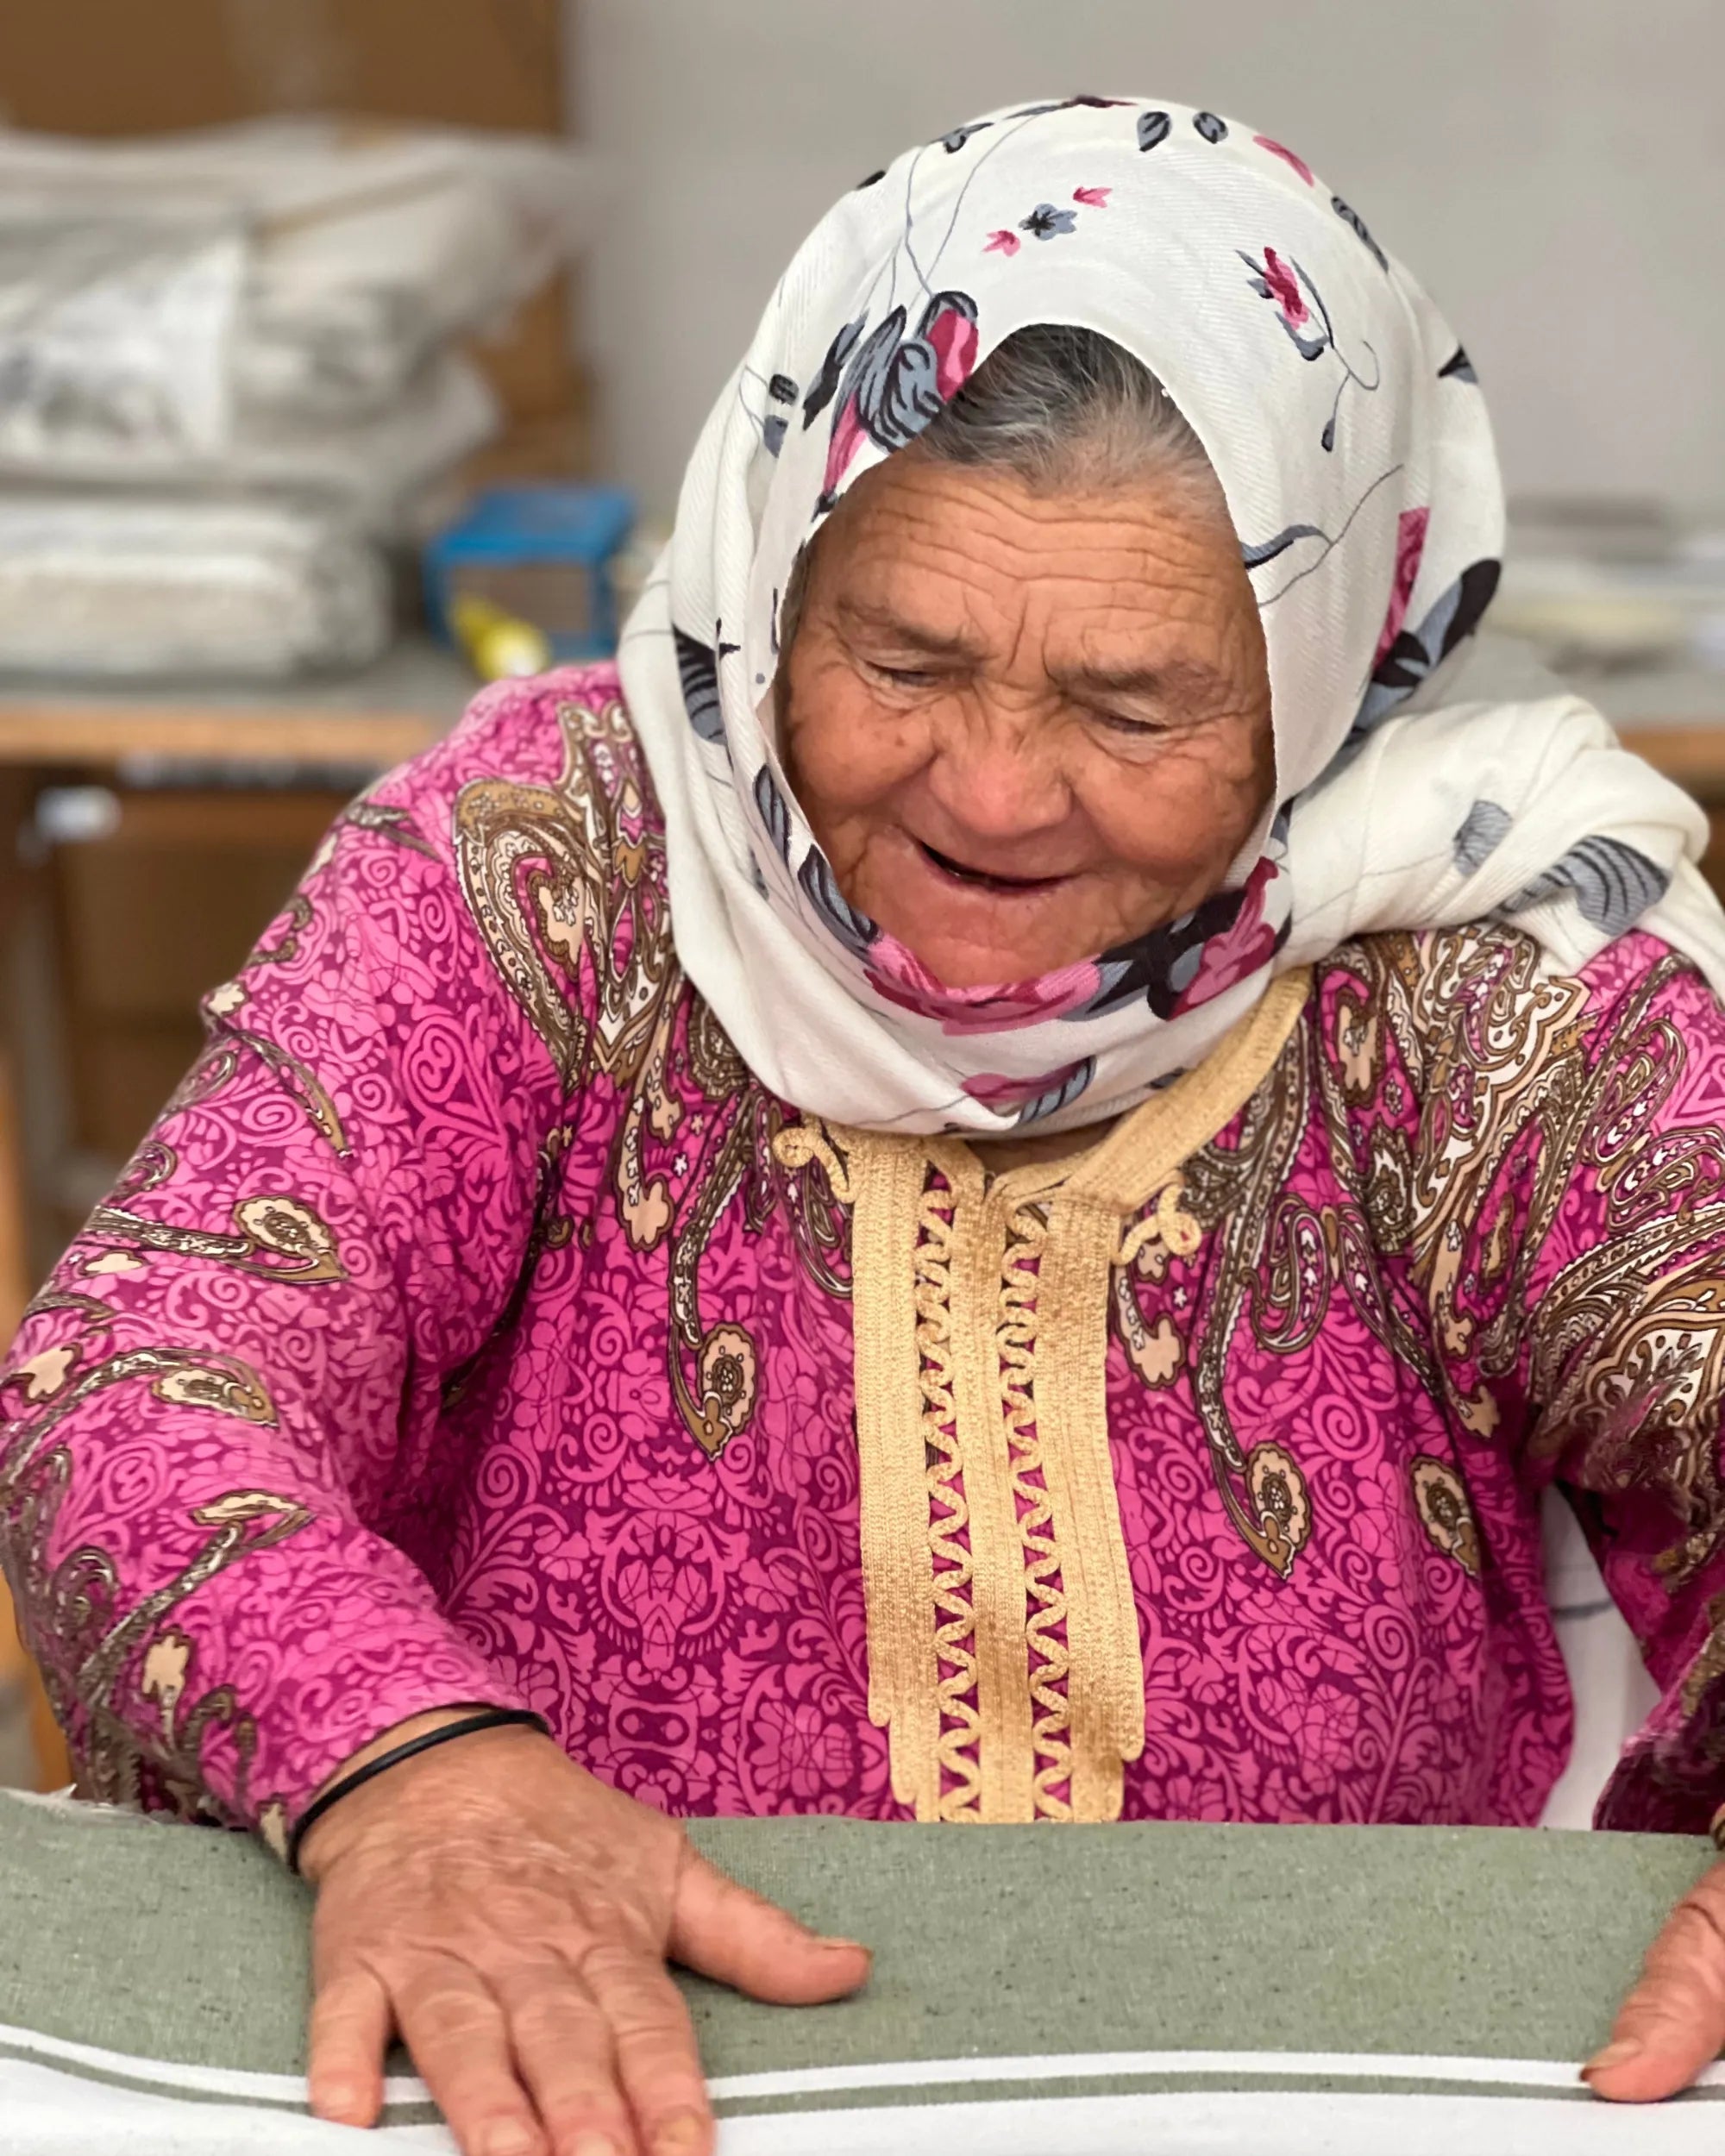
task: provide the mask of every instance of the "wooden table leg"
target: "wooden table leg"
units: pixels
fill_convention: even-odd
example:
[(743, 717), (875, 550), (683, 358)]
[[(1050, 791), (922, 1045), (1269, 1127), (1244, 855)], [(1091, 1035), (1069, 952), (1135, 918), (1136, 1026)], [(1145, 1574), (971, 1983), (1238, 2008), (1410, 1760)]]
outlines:
[[(27, 1187), (13, 1060), (5, 1037), (12, 1012), (0, 1008), (0, 1342), (9, 1343), (33, 1290)], [(63, 1788), (72, 1777), (67, 1748), (53, 1716), (41, 1677), (19, 1635), (10, 1597), (0, 1580), (0, 1681), (22, 1684), (27, 1700), (38, 1789)], [(9, 1007), (13, 995), (11, 961), (24, 889), (17, 837), (29, 812), (33, 789), (26, 774), (8, 772), (0, 781), (0, 994)]]
[[(14, 1093), (9, 1061), (0, 1050), (0, 1337), (9, 1342), (32, 1290), (27, 1257), (27, 1225)], [(11, 1601), (3, 1582), (0, 1580), (0, 1678), (22, 1682), (27, 1698), (38, 1789), (63, 1788), (72, 1777), (66, 1745), (54, 1720), (38, 1670), (19, 1637)]]
[(73, 1773), (66, 1741), (55, 1721), (36, 1668), (19, 1638), (11, 1601), (3, 1582), (0, 1580), (0, 1682), (22, 1683), (25, 1693), (34, 1761), (36, 1789), (43, 1791), (62, 1789), (72, 1781)]
[(16, 769), (0, 772), (0, 1340), (9, 1346), (34, 1286), (31, 1263), (32, 1235), (22, 1131), (20, 1119), (16, 1047), (22, 1019), (16, 1007), (20, 991), (18, 952), (29, 886), (22, 842), (34, 814), (34, 774)]
[(0, 1340), (10, 1344), (33, 1290), (28, 1255), (28, 1219), (16, 1093), (10, 1056), (0, 1046)]

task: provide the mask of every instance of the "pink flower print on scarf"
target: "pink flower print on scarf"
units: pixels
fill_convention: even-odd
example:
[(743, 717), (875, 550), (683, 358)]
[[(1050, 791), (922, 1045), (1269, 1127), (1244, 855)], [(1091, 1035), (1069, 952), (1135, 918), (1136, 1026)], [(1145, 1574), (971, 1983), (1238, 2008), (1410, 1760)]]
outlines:
[(1303, 296), (1295, 269), (1280, 257), (1272, 247), (1264, 247), (1262, 264), (1242, 254), (1242, 258), (1254, 273), (1252, 282), (1261, 297), (1273, 299), (1279, 308), (1284, 322), (1290, 330), (1297, 330), (1310, 319), (1310, 310)]
[[(906, 316), (902, 305), (893, 309), (851, 354), (837, 385), (837, 404), (818, 509), (829, 511), (864, 439), (889, 452), (906, 446), (919, 434), (963, 383), (975, 367), (978, 342), (976, 304), (964, 292), (936, 292), (926, 303), (914, 335), (906, 336)], [(832, 391), (828, 385), (860, 332), (860, 322), (845, 325), (830, 349), (820, 382), (805, 405), (806, 420), (818, 415)]]
[[(1076, 212), (1043, 202), (1021, 221), (1016, 232), (1006, 227), (994, 230), (988, 236), (982, 252), (1016, 255), (1023, 244), (1018, 234), (1026, 232), (1041, 241), (1073, 233), (1076, 227)], [(1107, 209), (1113, 186), (1089, 185), (1075, 188), (1071, 199), (1075, 204), (1088, 208)]]
[(1289, 148), (1271, 138), (1259, 135), (1252, 136), (1253, 141), (1263, 149), (1283, 160), (1298, 174), (1308, 187), (1315, 185), (1314, 174), (1306, 162)]
[(1267, 856), (1259, 860), (1245, 885), (1243, 901), (1232, 925), (1209, 938), (1202, 947), (1202, 956), (1195, 975), (1180, 995), (1171, 1015), (1178, 1016), (1215, 998), (1267, 965), (1279, 946), (1283, 932), (1266, 919), (1266, 899), (1271, 886), (1282, 872), (1279, 863)]
[(940, 981), (905, 945), (884, 931), (874, 942), (868, 953), (868, 979), (877, 993), (896, 1006), (939, 1022), (944, 1034), (960, 1037), (1018, 1029), (1063, 1016), (1084, 1006), (1099, 991), (1101, 976), (1095, 961), (1086, 961), (1020, 983), (953, 988)]
[(1423, 506), (1402, 511), (1398, 520), (1396, 549), (1392, 587), (1385, 619), (1374, 656), (1374, 669), (1381, 663), (1395, 642), (1403, 625), (1422, 558), (1430, 516), (1429, 507)]
[(1084, 1056), (1028, 1079), (997, 1073), (979, 1073), (963, 1081), (963, 1089), (966, 1095), (999, 1112), (1027, 1107), (1030, 1104), (1051, 1098), (1064, 1101), (1076, 1089), (1074, 1081), (1089, 1075), (1093, 1059)]
[(1317, 286), (1296, 260), (1285, 259), (1266, 244), (1262, 262), (1239, 248), (1233, 250), (1248, 269), (1251, 289), (1276, 305), (1279, 323), (1303, 362), (1309, 364), (1331, 355), (1341, 372), (1329, 417), (1320, 434), (1320, 446), (1327, 454), (1333, 450), (1342, 398), (1351, 385), (1367, 396), (1377, 393), (1383, 382), (1383, 370), (1373, 353), (1374, 374), (1370, 380), (1361, 375), (1340, 348), (1327, 307)]

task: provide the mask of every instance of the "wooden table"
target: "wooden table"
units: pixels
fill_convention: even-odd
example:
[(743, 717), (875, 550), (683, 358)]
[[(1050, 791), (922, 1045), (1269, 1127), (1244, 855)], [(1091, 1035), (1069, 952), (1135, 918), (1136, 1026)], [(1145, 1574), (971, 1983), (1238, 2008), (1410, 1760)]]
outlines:
[(455, 656), (428, 639), (412, 638), (400, 643), (374, 666), (352, 676), (296, 684), (283, 689), (189, 687), (131, 692), (103, 685), (72, 686), (0, 679), (0, 766), (33, 770), (116, 769), (139, 760), (154, 766), (180, 761), (202, 767), (342, 767), (358, 771), (384, 769), (448, 732), (474, 690), (474, 676)]

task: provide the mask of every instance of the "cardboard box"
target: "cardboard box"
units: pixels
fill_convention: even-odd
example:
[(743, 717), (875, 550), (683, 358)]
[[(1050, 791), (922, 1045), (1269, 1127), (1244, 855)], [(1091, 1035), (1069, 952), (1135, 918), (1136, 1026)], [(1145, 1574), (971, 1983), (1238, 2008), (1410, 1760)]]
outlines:
[(49, 865), (70, 1092), (68, 1140), (72, 1150), (119, 1163), (128, 1157), (198, 1052), (204, 1037), (196, 1006), (201, 995), (235, 972), (295, 885), (344, 798), (327, 793), (254, 793), (189, 791), (120, 793), (118, 824), (104, 837), (57, 843)]

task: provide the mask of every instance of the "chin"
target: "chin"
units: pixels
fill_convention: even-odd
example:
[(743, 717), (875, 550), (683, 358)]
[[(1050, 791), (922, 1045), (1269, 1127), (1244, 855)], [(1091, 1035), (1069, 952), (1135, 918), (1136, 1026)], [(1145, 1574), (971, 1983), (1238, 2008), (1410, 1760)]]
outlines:
[(1095, 954), (1081, 941), (1071, 938), (1013, 940), (1003, 938), (976, 939), (928, 932), (926, 922), (896, 924), (888, 920), (881, 924), (936, 981), (953, 989), (968, 990), (1032, 981), (1081, 962)]
[(954, 989), (975, 989), (1004, 986), (1036, 980), (1074, 961), (1065, 960), (1047, 962), (1035, 955), (1002, 952), (990, 956), (970, 949), (958, 953), (938, 946), (914, 951), (920, 962), (938, 980)]

